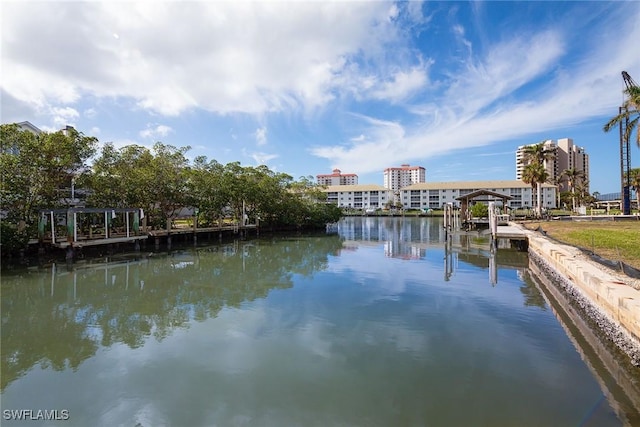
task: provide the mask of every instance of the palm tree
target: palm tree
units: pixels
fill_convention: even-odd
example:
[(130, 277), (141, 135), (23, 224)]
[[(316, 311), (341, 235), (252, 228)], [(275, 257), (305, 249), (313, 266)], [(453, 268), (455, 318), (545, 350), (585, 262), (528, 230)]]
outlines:
[(556, 188), (556, 207), (559, 208), (561, 204), (561, 197), (560, 199), (561, 189), (562, 183), (564, 182), (565, 178), (562, 174), (558, 176), (550, 179), (549, 182), (553, 184)]
[(638, 212), (640, 213), (640, 168), (634, 168), (629, 171), (630, 176), (631, 186), (635, 191)]
[(536, 216), (541, 216), (541, 184), (545, 182), (549, 179), (549, 175), (545, 167), (540, 163), (534, 161), (526, 166), (523, 171), (522, 181), (531, 185), (532, 191), (536, 193), (536, 206), (535, 208)]
[(539, 163), (543, 165), (545, 161), (554, 159), (556, 155), (556, 151), (555, 147), (546, 145), (544, 140), (542, 142), (535, 144), (529, 145), (524, 147), (523, 152), (523, 163), (526, 165), (535, 162)]
[(522, 177), (523, 182), (532, 184), (532, 190), (536, 192), (536, 212), (537, 216), (541, 216), (541, 184), (549, 180), (549, 175), (545, 167), (546, 161), (555, 159), (556, 153), (555, 147), (546, 145), (545, 140), (539, 143), (530, 145), (524, 147), (522, 163), (526, 165)]
[(588, 191), (589, 183), (587, 179), (583, 179), (576, 182), (575, 187), (577, 198), (577, 202), (582, 206), (586, 204), (591, 204), (591, 199), (590, 195)]
[(583, 180), (584, 176), (584, 172), (582, 170), (578, 170), (574, 168), (570, 168), (563, 171), (561, 176), (563, 176), (567, 179), (570, 191), (572, 195), (572, 211), (575, 211), (576, 208), (575, 189), (578, 182)]
[[(629, 142), (633, 132), (638, 126), (640, 118), (640, 87), (632, 86), (624, 90), (624, 92), (628, 97), (623, 104), (623, 108), (619, 114), (612, 118), (604, 125), (603, 130), (607, 133), (622, 123), (624, 123), (626, 127), (624, 131), (624, 140)], [(640, 148), (640, 132), (636, 132), (636, 143)]]

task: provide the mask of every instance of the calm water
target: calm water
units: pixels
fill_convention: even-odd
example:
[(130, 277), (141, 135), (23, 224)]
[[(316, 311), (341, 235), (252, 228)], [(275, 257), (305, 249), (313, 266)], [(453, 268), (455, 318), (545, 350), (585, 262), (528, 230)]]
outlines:
[[(439, 219), (348, 218), (339, 223), (339, 235), (252, 240), (116, 259), (78, 262), (70, 270), (64, 265), (2, 272), (2, 425), (123, 426), (599, 426), (633, 425), (639, 418), (623, 381), (636, 382), (635, 376), (616, 380), (598, 375), (598, 368), (529, 276), (527, 254), (501, 249), (492, 256), (485, 242), (470, 236), (458, 237), (448, 246)], [(68, 421), (8, 421), (6, 410), (49, 410), (68, 411)]]

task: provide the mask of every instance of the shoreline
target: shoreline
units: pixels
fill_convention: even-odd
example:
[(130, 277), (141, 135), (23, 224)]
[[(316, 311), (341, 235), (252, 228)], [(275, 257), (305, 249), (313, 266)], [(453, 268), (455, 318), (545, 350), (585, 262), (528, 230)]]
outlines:
[(578, 306), (583, 313), (594, 322), (600, 332), (618, 348), (629, 357), (633, 366), (640, 367), (640, 281), (624, 275), (590, 260), (579, 253), (579, 249), (569, 245), (557, 243), (518, 224), (526, 232), (529, 242), (529, 255), (532, 262), (550, 279), (552, 284)]

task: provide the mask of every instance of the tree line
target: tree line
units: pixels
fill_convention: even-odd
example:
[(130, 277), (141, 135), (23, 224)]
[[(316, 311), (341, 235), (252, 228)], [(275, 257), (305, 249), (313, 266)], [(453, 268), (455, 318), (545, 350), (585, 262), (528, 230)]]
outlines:
[(174, 219), (184, 207), (197, 209), (199, 223), (204, 226), (216, 223), (226, 217), (258, 223), (263, 227), (278, 228), (305, 228), (324, 227), (326, 223), (338, 221), (342, 214), (341, 209), (335, 205), (326, 203), (326, 193), (307, 176), (296, 180), (288, 174), (275, 172), (264, 166), (243, 166), (238, 162), (223, 164), (200, 155), (191, 161), (187, 156), (190, 147), (177, 147), (158, 142), (151, 148), (133, 144), (119, 148), (108, 142), (101, 147), (97, 138), (84, 135), (71, 127), (55, 133), (43, 132), (39, 134), (21, 130), (16, 124), (0, 125), (0, 171), (2, 175), (0, 202), (2, 209), (2, 252), (24, 248), (29, 238), (36, 236), (39, 211), (45, 209), (73, 207), (79, 196), (86, 207), (107, 208), (143, 208), (149, 226), (161, 228)]

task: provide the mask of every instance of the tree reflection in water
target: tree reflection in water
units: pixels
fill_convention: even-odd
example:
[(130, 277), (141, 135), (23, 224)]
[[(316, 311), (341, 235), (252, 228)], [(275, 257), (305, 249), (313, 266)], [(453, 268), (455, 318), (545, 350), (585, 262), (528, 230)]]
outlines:
[(76, 265), (69, 271), (50, 266), (50, 275), (42, 274), (42, 270), (27, 270), (2, 276), (2, 368), (1, 391), (36, 365), (57, 370), (76, 369), (85, 360), (93, 356), (100, 346), (108, 347), (116, 343), (123, 343), (132, 348), (141, 347), (150, 336), (160, 341), (169, 336), (175, 328), (187, 328), (191, 321), (202, 321), (216, 316), (225, 307), (237, 307), (244, 302), (266, 297), (271, 290), (292, 287), (292, 275), (310, 276), (326, 268), (329, 255), (339, 253), (343, 242), (337, 235), (313, 237), (247, 241), (224, 245), (176, 251), (166, 254), (152, 253), (147, 256), (112, 262), (92, 262)]

